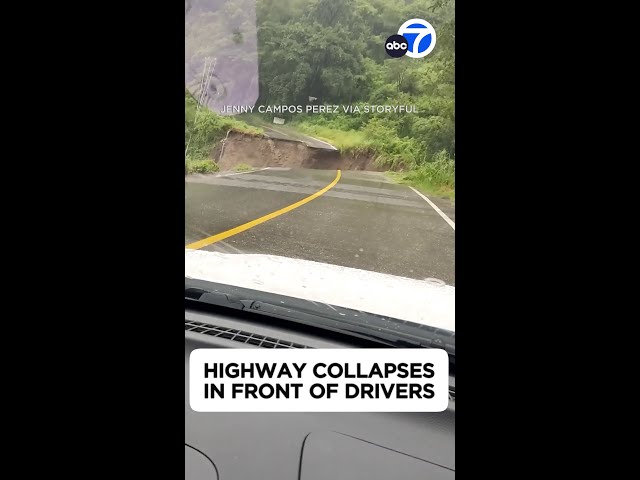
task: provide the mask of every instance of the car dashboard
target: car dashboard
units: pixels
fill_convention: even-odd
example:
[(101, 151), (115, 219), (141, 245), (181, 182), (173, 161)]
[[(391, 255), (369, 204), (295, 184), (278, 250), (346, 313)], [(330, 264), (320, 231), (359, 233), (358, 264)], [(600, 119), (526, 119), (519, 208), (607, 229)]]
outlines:
[(261, 321), (233, 310), (211, 311), (185, 308), (185, 480), (223, 479), (326, 480), (359, 479), (375, 480), (390, 479), (453, 479), (455, 471), (455, 379), (451, 377), (449, 407), (442, 413), (204, 413), (192, 411), (189, 404), (189, 359), (191, 351), (198, 348), (355, 348), (354, 342), (347, 337), (329, 336), (309, 328), (292, 328), (289, 324), (272, 319)]

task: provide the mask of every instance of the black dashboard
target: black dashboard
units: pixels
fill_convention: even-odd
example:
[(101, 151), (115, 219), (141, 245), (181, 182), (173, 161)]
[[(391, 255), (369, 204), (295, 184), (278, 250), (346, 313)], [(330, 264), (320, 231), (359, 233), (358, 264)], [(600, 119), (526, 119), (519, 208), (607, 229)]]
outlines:
[[(232, 310), (214, 311), (188, 308), (185, 304), (185, 480), (219, 479), (329, 480), (356, 479), (379, 480), (386, 479), (453, 479), (455, 471), (455, 396), (450, 396), (448, 410), (438, 413), (202, 413), (191, 410), (189, 403), (188, 364), (191, 351), (197, 348), (354, 348), (354, 343), (347, 337), (328, 336), (312, 329), (293, 329), (284, 322), (259, 320)], [(453, 393), (456, 380), (452, 377), (450, 383)]]

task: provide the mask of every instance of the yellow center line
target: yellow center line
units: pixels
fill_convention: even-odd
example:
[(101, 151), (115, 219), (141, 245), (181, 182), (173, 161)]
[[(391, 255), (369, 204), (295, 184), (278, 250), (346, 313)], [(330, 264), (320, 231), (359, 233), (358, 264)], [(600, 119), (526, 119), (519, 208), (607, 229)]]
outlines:
[(311, 201), (325, 193), (337, 184), (341, 177), (341, 170), (337, 170), (336, 178), (327, 186), (315, 193), (297, 202), (244, 224), (231, 229), (187, 245), (184, 248), (196, 250), (202, 248), (240, 233), (265, 222), (295, 209)]

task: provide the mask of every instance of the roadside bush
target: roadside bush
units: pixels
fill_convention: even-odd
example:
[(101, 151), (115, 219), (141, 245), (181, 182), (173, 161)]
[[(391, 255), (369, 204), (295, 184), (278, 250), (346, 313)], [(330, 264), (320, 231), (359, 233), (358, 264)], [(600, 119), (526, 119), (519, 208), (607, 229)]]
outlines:
[(186, 162), (186, 173), (199, 173), (204, 174), (218, 172), (219, 168), (217, 164), (210, 160), (197, 160), (188, 158)]

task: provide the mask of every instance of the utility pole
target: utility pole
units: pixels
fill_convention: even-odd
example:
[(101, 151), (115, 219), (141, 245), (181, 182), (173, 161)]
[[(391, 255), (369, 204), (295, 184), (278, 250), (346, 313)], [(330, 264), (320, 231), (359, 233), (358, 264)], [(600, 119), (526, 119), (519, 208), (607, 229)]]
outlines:
[[(203, 74), (201, 78), (197, 101), (196, 112), (195, 110), (193, 129), (195, 130), (198, 118), (199, 111), (206, 102), (211, 81), (217, 60), (217, 57), (212, 60), (209, 57), (205, 57), (204, 62)], [(186, 163), (187, 155), (191, 140), (193, 135), (193, 131), (190, 135), (189, 140), (185, 149), (185, 170), (186, 168)]]

